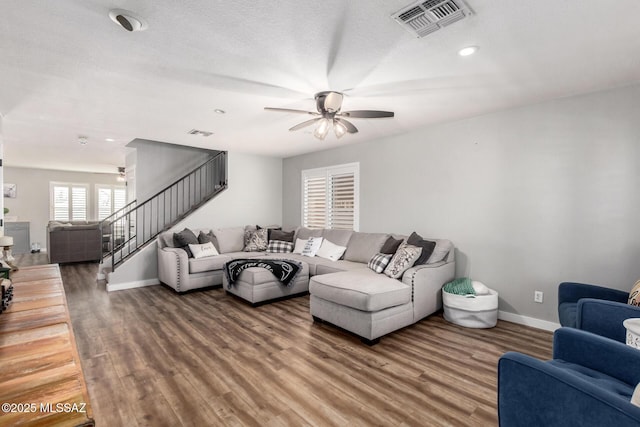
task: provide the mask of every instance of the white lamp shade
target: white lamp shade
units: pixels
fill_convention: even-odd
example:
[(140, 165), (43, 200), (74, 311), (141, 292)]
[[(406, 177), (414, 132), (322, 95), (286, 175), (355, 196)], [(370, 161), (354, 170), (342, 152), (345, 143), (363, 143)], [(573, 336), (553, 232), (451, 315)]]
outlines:
[(13, 237), (9, 236), (0, 236), (0, 247), (12, 246), (14, 244)]

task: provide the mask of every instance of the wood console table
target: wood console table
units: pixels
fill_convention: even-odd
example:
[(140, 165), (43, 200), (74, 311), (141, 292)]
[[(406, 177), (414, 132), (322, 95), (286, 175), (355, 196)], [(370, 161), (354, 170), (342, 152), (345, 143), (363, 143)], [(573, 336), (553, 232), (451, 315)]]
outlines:
[(13, 301), (8, 310), (0, 314), (0, 405), (0, 425), (94, 426), (92, 411), (73, 332), (59, 269), (57, 265), (23, 267), (11, 274), (14, 290)]

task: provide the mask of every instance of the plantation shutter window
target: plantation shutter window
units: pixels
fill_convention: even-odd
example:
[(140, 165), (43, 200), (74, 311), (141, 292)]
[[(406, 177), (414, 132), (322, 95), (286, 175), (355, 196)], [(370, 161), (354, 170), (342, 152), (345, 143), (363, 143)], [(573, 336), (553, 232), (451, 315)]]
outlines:
[(359, 163), (302, 171), (303, 200), (302, 213), (302, 225), (310, 228), (320, 228), (358, 230), (358, 199)]
[(87, 220), (88, 214), (88, 184), (50, 183), (51, 190), (50, 203), (50, 219), (57, 221)]
[(103, 220), (122, 208), (126, 205), (126, 187), (97, 186), (97, 204), (98, 220)]

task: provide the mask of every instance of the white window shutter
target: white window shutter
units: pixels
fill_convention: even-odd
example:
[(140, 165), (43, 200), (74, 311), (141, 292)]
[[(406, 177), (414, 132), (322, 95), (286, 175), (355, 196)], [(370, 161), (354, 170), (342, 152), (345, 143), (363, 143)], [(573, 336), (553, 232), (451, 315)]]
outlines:
[(71, 218), (73, 220), (87, 220), (87, 187), (72, 187), (71, 209), (72, 213)]
[(98, 188), (98, 220), (102, 220), (106, 218), (111, 215), (112, 209), (112, 193), (110, 188)]
[(358, 215), (358, 208), (359, 163), (302, 171), (303, 195), (302, 223), (304, 227), (357, 230), (359, 226)]
[(70, 199), (69, 194), (69, 186), (53, 186), (53, 213), (52, 218), (57, 221), (69, 221), (70, 217), (69, 213), (69, 203)]
[(326, 222), (326, 207), (327, 203), (326, 188), (326, 176), (309, 176), (304, 180), (303, 221), (303, 225), (310, 228), (325, 228)]

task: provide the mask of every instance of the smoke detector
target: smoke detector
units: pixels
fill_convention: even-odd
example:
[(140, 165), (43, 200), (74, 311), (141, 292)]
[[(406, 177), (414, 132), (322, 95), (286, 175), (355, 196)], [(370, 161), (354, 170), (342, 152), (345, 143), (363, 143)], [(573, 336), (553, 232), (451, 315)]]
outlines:
[(130, 32), (140, 31), (144, 31), (148, 28), (148, 24), (144, 19), (130, 11), (119, 9), (113, 9), (108, 13), (111, 20), (121, 27)]

